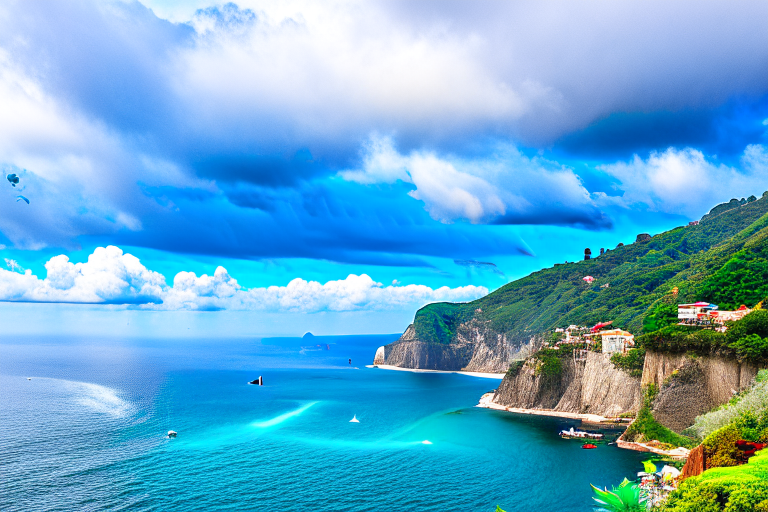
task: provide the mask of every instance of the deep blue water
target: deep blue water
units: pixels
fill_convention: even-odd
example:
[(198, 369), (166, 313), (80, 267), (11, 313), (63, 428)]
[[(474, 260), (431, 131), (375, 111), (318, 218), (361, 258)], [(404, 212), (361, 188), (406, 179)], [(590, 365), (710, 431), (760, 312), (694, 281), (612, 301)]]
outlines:
[[(309, 342), (298, 339), (163, 339), (5, 338), (0, 341), (0, 510), (185, 510), (334, 511), (338, 510), (493, 511), (497, 504), (506, 510), (579, 511), (592, 509), (590, 483), (609, 486), (638, 471), (642, 455), (605, 445), (595, 450), (582, 450), (578, 442), (558, 439), (557, 430), (576, 423), (554, 419), (525, 417), (473, 407), (481, 395), (497, 386), (498, 381), (461, 375), (412, 373), (368, 368), (376, 348), (397, 336), (321, 337)], [(245, 384), (263, 374), (264, 387)], [(166, 439), (167, 430), (179, 431), (177, 439)], [(355, 414), (361, 423), (348, 422)]]

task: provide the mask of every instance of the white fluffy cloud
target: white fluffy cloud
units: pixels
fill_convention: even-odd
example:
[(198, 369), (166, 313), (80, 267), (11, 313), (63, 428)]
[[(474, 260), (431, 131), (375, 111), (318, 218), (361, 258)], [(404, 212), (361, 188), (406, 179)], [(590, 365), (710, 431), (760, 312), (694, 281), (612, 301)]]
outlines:
[(204, 275), (198, 277), (193, 272), (180, 272), (175, 276), (172, 287), (167, 285), (163, 276), (144, 267), (137, 258), (114, 246), (104, 248), (97, 248), (85, 263), (71, 263), (66, 255), (53, 256), (46, 264), (47, 277), (41, 280), (28, 269), (23, 273), (0, 269), (0, 301), (124, 304), (140, 305), (143, 309), (176, 310), (247, 310), (281, 312), (304, 312), (377, 310), (419, 307), (430, 302), (474, 300), (488, 293), (486, 288), (472, 285), (454, 288), (443, 287), (435, 289), (422, 285), (384, 286), (364, 274), (359, 276), (351, 274), (344, 280), (329, 281), (324, 284), (296, 278), (285, 286), (245, 289), (220, 265), (212, 276)]
[(601, 166), (600, 169), (617, 178), (624, 193), (620, 198), (603, 196), (599, 201), (605, 204), (615, 204), (626, 207), (632, 207), (640, 203), (647, 205), (652, 210), (685, 215), (691, 218), (699, 217), (714, 205), (732, 197), (740, 198), (759, 193), (768, 187), (768, 151), (765, 146), (756, 144), (747, 146), (741, 158), (741, 168), (737, 169), (717, 162), (715, 157), (707, 157), (701, 151), (690, 148), (678, 149), (670, 148), (663, 152), (653, 152), (646, 160), (637, 155), (630, 161)]
[(550, 222), (556, 222), (556, 212), (565, 207), (583, 211), (586, 218), (594, 214), (594, 205), (589, 193), (571, 169), (540, 158), (528, 158), (513, 147), (501, 145), (487, 158), (473, 161), (449, 156), (440, 156), (433, 152), (416, 151), (404, 156), (396, 150), (391, 139), (374, 135), (366, 146), (361, 169), (340, 172), (340, 176), (347, 180), (365, 184), (403, 182), (413, 184), (416, 188), (408, 194), (424, 202), (426, 209), (434, 219), (446, 222), (462, 219), (474, 222), (490, 222), (500, 218), (523, 219), (531, 223), (537, 223), (537, 217), (546, 218)]

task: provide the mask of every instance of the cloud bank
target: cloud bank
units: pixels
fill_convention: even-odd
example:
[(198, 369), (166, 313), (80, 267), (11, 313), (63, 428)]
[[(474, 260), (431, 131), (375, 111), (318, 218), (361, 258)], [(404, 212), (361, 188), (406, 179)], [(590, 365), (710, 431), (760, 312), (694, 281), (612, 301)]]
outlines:
[(653, 152), (645, 160), (636, 154), (630, 161), (599, 166), (601, 170), (618, 179), (623, 192), (621, 196), (601, 196), (598, 202), (630, 208), (642, 205), (652, 210), (684, 215), (690, 218), (697, 218), (713, 206), (734, 197), (739, 198), (758, 195), (768, 188), (768, 150), (764, 145), (754, 144), (748, 146), (741, 155), (739, 168), (718, 162), (716, 157), (707, 157), (701, 151), (691, 148), (678, 149), (670, 148), (662, 152)]
[(65, 255), (54, 256), (45, 265), (47, 276), (41, 280), (29, 270), (22, 273), (0, 268), (0, 300), (16, 302), (46, 302), (132, 305), (143, 309), (164, 310), (247, 310), (251, 311), (312, 313), (326, 311), (340, 312), (347, 311), (404, 309), (418, 308), (430, 302), (445, 301), (469, 301), (488, 294), (487, 288), (470, 285), (453, 288), (443, 287), (435, 289), (422, 285), (396, 285), (384, 286), (365, 275), (350, 274), (345, 280), (329, 281), (323, 284), (298, 278), (284, 286), (244, 289), (220, 265), (212, 276), (205, 275), (197, 276), (191, 272), (178, 272), (171, 287), (167, 285), (163, 276), (144, 267), (137, 258), (114, 246), (96, 249), (88, 258), (87, 262), (73, 264)]
[[(750, 0), (733, 5), (716, 2), (486, 2), (480, 10), (472, 2), (242, 2), (173, 12), (164, 19), (165, 4), (130, 0), (10, 1), (0, 5), (0, 165), (4, 172), (18, 172), (32, 205), (16, 204), (11, 190), (0, 190), (0, 244), (26, 249), (79, 247), (83, 240), (237, 258), (298, 257), (391, 265), (426, 265), (424, 258), (437, 255), (464, 259), (526, 252), (507, 224), (555, 225), (591, 229), (611, 228), (610, 208), (644, 205), (653, 210), (695, 216), (721, 199), (698, 189), (683, 208), (671, 203), (673, 184), (654, 183), (657, 170), (674, 164), (707, 167), (682, 151), (699, 151), (716, 168), (701, 171), (730, 183), (753, 183), (749, 169), (710, 159), (723, 146), (733, 155), (765, 142), (764, 108), (768, 103), (767, 3)], [(585, 150), (620, 187), (602, 197), (586, 184), (567, 156)], [(675, 157), (663, 157), (670, 146)]]
[(568, 168), (542, 158), (528, 158), (511, 145), (498, 145), (488, 157), (469, 160), (453, 156), (440, 156), (433, 152), (416, 151), (404, 156), (397, 152), (390, 137), (372, 137), (366, 146), (362, 169), (344, 171), (339, 174), (347, 180), (365, 184), (404, 182), (414, 185), (415, 189), (409, 192), (410, 196), (421, 201), (433, 219), (446, 223), (458, 220), (467, 220), (473, 223), (564, 224), (600, 228), (610, 227), (610, 221), (597, 208), (578, 177)]

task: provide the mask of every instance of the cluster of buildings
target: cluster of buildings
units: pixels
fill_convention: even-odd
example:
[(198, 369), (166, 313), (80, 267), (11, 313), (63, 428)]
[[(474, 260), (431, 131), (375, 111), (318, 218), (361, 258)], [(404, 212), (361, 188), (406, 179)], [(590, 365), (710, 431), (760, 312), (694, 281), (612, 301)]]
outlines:
[(724, 322), (728, 321), (734, 321), (739, 320), (751, 312), (752, 310), (743, 305), (738, 309), (734, 311), (723, 311), (719, 310), (717, 305), (705, 302), (698, 302), (690, 304), (678, 304), (678, 320), (681, 325), (694, 325), (715, 327), (718, 330), (725, 330)]
[[(634, 335), (622, 329), (605, 329), (611, 326), (612, 322), (601, 322), (590, 328), (585, 326), (571, 325), (566, 328), (555, 329), (555, 333), (562, 333), (562, 337), (551, 348), (557, 349), (562, 345), (584, 345), (585, 348), (578, 348), (574, 350), (575, 358), (580, 359), (586, 358), (586, 352), (592, 348), (600, 341), (603, 353), (611, 354), (619, 352), (624, 353), (635, 346)], [(735, 311), (720, 311), (717, 305), (705, 302), (698, 302), (691, 304), (678, 304), (678, 319), (680, 325), (694, 325), (713, 328), (725, 332), (725, 322), (739, 320), (751, 312), (753, 310), (743, 305)]]
[[(557, 342), (553, 348), (557, 348), (561, 345), (566, 344), (584, 344), (586, 347), (593, 346), (600, 340), (603, 353), (611, 353), (620, 352), (624, 353), (635, 345), (634, 340), (634, 335), (621, 329), (602, 329), (610, 326), (613, 322), (603, 322), (591, 327), (572, 325), (564, 329), (560, 328), (556, 329), (555, 332), (564, 334), (564, 338)], [(581, 354), (575, 352), (577, 360)], [(586, 352), (587, 349), (582, 349)]]

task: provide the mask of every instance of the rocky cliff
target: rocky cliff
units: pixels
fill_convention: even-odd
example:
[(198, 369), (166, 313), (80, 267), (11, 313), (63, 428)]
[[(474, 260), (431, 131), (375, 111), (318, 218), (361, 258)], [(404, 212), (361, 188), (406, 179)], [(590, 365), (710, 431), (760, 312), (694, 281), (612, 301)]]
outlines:
[(410, 325), (403, 335), (396, 342), (379, 348), (375, 357), (374, 364), (385, 364), (407, 368), (432, 369), (436, 370), (490, 372), (502, 373), (508, 369), (511, 360), (528, 357), (540, 344), (540, 338), (532, 337), (524, 344), (510, 342), (507, 337), (491, 330), (480, 321), (474, 319), (459, 326), (455, 340), (449, 344), (425, 342), (417, 339), (414, 326)]
[(595, 414), (605, 416), (615, 416), (627, 411), (635, 411), (639, 408), (641, 400), (640, 378), (630, 376), (625, 372), (614, 367), (608, 355), (590, 352), (585, 361), (577, 361), (571, 358), (563, 358), (562, 363), (562, 373), (557, 377), (536, 375), (533, 364), (529, 361), (513, 375), (510, 371), (503, 379), (493, 398), (494, 403), (508, 407), (532, 409), (546, 409), (562, 412)]
[(757, 373), (758, 368), (748, 363), (742, 363), (730, 358), (705, 356), (699, 357), (686, 354), (674, 354), (647, 352), (641, 382), (643, 386), (653, 384), (658, 387), (659, 393), (653, 404), (652, 413), (660, 423), (675, 431), (679, 432), (693, 424), (696, 416), (706, 413), (712, 409), (729, 401), (733, 395), (751, 385)]
[(652, 384), (658, 387), (659, 392), (653, 403), (653, 415), (660, 423), (678, 432), (692, 425), (696, 417), (728, 401), (737, 392), (749, 386), (757, 373), (756, 366), (723, 357), (700, 357), (683, 354), (658, 353), (649, 351), (646, 355), (642, 377), (631, 377), (628, 373), (614, 367), (608, 355), (589, 352), (586, 361), (577, 361), (571, 358), (562, 358), (562, 373), (556, 377), (536, 375), (534, 362), (530, 359), (517, 372), (509, 371), (496, 391), (492, 401), (501, 406), (531, 409), (543, 409), (561, 412), (598, 414), (604, 416), (615, 416), (627, 412), (636, 412), (641, 405), (642, 387)]

